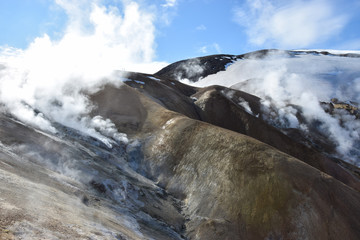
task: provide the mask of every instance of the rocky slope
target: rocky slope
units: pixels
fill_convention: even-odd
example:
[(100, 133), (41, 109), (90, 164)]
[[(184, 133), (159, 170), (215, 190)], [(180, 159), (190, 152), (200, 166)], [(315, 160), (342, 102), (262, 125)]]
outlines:
[[(115, 74), (121, 84), (106, 83), (96, 91), (84, 92), (93, 106), (88, 117), (109, 119), (119, 132), (127, 134), (127, 142), (114, 137), (109, 141), (94, 137), (49, 118), (56, 132), (44, 131), (18, 120), (6, 110), (2, 111), (0, 119), (0, 228), (0, 239), (341, 239), (358, 239), (360, 235), (360, 173), (358, 167), (332, 156), (333, 146), (324, 136), (310, 137), (295, 129), (278, 127), (267, 120), (260, 98), (242, 91), (216, 86), (204, 88), (191, 87), (175, 80), (173, 69), (169, 68), (154, 75), (137, 73)], [(233, 56), (225, 56), (225, 60), (220, 60), (219, 56), (211, 56), (214, 72), (223, 69), (216, 63), (231, 60)]]

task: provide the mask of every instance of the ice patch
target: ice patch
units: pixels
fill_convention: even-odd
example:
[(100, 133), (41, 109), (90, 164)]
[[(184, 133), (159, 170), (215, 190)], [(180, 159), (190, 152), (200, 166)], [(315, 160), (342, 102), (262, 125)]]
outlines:
[(148, 77), (148, 78), (156, 81), (161, 81), (161, 80), (155, 77), (149, 76)]
[(315, 51), (320, 53), (323, 52), (327, 52), (331, 54), (359, 54), (360, 56), (360, 51), (358, 50), (340, 50), (324, 49), (311, 49), (305, 50), (307, 49), (303, 50), (301, 49), (299, 50), (293, 50), (296, 51), (302, 52)]
[(139, 84), (145, 85), (145, 82), (131, 79), (128, 78), (124, 78), (123, 77), (122, 82), (135, 82)]
[(132, 80), (135, 82), (139, 84), (145, 85), (145, 82), (140, 81), (136, 80)]

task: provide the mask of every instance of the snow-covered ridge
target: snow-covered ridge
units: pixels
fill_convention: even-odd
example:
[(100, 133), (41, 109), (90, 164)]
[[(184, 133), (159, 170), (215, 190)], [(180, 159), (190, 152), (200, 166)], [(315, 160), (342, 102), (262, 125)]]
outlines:
[(357, 150), (360, 142), (360, 121), (344, 110), (341, 115), (331, 115), (326, 113), (319, 102), (328, 102), (334, 98), (344, 101), (360, 102), (360, 58), (352, 56), (348, 57), (345, 53), (356, 54), (360, 51), (327, 50), (324, 52), (317, 50), (275, 51), (264, 51), (263, 55), (247, 53), (245, 57), (239, 59), (224, 70), (201, 79), (195, 83), (187, 82), (196, 87), (207, 87), (213, 85), (228, 87), (250, 93), (263, 99), (265, 104), (274, 104), (276, 108), (285, 113), (280, 115), (284, 116), (293, 123), (292, 127), (299, 128), (306, 132), (308, 128), (297, 120), (297, 111), (287, 106), (292, 105), (300, 106), (302, 113), (309, 122), (320, 121), (322, 130), (336, 145), (339, 156), (358, 163), (360, 155)]
[(331, 54), (337, 54), (335, 55), (342, 54), (359, 54), (360, 56), (360, 50), (342, 50), (326, 49), (297, 49), (292, 51), (306, 52), (310, 52), (308, 51), (313, 52), (311, 51), (320, 52), (327, 52)]

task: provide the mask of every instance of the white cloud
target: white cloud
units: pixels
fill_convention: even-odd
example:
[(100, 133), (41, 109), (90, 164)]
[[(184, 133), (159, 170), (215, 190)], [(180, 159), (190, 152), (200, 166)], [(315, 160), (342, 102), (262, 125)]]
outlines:
[(234, 20), (242, 26), (245, 27), (250, 43), (258, 46), (265, 45), (274, 45), (277, 47), (291, 48), (306, 47), (318, 42), (324, 41), (337, 34), (342, 30), (347, 21), (347, 15), (336, 13), (336, 4), (330, 0), (313, 0), (307, 1), (303, 0), (291, 1), (278, 1), (256, 0), (255, 1), (247, 0), (246, 4), (234, 11)]
[(202, 24), (198, 26), (197, 25), (196, 30), (201, 31), (205, 31), (207, 29), (205, 25)]
[(208, 49), (207, 48), (209, 47), (205, 46), (201, 46), (203, 47), (200, 47), (198, 51), (201, 53), (206, 54), (208, 53)]
[(221, 53), (222, 52), (219, 44), (217, 43), (213, 43), (213, 45), (212, 45), (214, 49), (215, 49), (217, 53)]
[(222, 52), (221, 49), (220, 45), (218, 43), (215, 43), (211, 44), (202, 46), (198, 49), (198, 53), (199, 52), (203, 54), (214, 53), (220, 54)]
[(161, 5), (166, 8), (170, 7), (174, 7), (177, 3), (177, 0), (167, 0), (164, 2), (167, 2)]

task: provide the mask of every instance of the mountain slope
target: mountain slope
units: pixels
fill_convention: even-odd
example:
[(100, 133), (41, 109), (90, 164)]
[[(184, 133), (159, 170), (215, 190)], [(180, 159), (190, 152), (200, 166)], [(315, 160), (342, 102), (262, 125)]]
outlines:
[[(149, 110), (141, 132), (144, 143), (144, 156), (138, 164), (137, 172), (143, 172), (173, 195), (184, 201), (183, 214), (189, 219), (185, 226), (189, 237), (196, 239), (216, 239), (223, 238), (234, 239), (242, 237), (253, 239), (269, 237), (270, 235), (288, 237), (287, 232), (290, 231), (293, 236), (299, 237), (303, 234), (321, 239), (345, 234), (350, 238), (356, 238), (359, 233), (346, 227), (343, 233), (342, 227), (335, 228), (334, 233), (328, 234), (332, 228), (332, 214), (316, 207), (330, 204), (341, 215), (353, 214), (350, 221), (357, 221), (355, 216), (358, 208), (358, 192), (313, 168), (248, 137), (190, 119), (166, 110), (144, 97), (140, 97), (145, 107)], [(309, 216), (302, 216), (303, 207), (308, 204), (314, 209), (313, 218)], [(338, 199), (338, 194), (333, 201), (326, 196), (332, 191), (341, 191), (342, 200)], [(350, 213), (343, 209), (343, 201), (347, 202), (346, 208), (350, 206), (355, 212)], [(308, 198), (312, 199), (303, 206), (298, 204)], [(312, 231), (313, 223), (320, 227), (316, 232)], [(322, 218), (326, 224), (316, 222), (317, 217)], [(99, 109), (103, 108), (101, 102), (97, 102)], [(298, 225), (306, 225), (300, 229), (296, 229)], [(309, 190), (315, 194), (309, 196)], [(339, 218), (334, 224), (338, 221), (345, 222)], [(288, 225), (291, 221), (295, 225)], [(299, 221), (304, 217), (304, 222)]]
[[(348, 185), (356, 189), (360, 189), (358, 177), (359, 173), (358, 169), (348, 165), (343, 161), (326, 156), (316, 149), (311, 146), (305, 145), (298, 141), (298, 138), (291, 138), (277, 129), (273, 127), (259, 117), (253, 116), (261, 113), (261, 99), (243, 92), (229, 89), (222, 87), (210, 87), (202, 89), (190, 88), (185, 93), (196, 93), (188, 97), (182, 94), (182, 98), (174, 98), (177, 87), (184, 87), (182, 83), (171, 84), (172, 91), (163, 91), (162, 85), (166, 84), (167, 80), (157, 81), (152, 81), (152, 79), (138, 78), (145, 84), (140, 84), (133, 81), (125, 82), (138, 89), (143, 93), (156, 99), (166, 99), (166, 101), (158, 102), (168, 109), (177, 111), (191, 118), (203, 121), (234, 131), (253, 137), (305, 162), (316, 168), (329, 174)], [(249, 103), (254, 112), (251, 115), (237, 100), (239, 97)], [(152, 94), (160, 89), (161, 95)], [(229, 92), (233, 93), (229, 99)], [(136, 77), (129, 75), (127, 78)], [(182, 105), (186, 102), (186, 108)], [(349, 170), (355, 174), (348, 173)], [(344, 165), (348, 170), (343, 169)], [(178, 106), (178, 110), (173, 107)]]
[[(220, 86), (202, 88), (189, 86), (175, 80), (171, 72), (166, 76), (132, 73), (115, 73), (108, 82), (104, 81), (94, 89), (84, 89), (81, 93), (90, 104), (89, 111), (78, 116), (79, 124), (69, 121), (69, 125), (52, 112), (26, 105), (37, 116), (48, 121), (52, 128), (43, 129), (19, 119), (5, 106), (0, 116), (0, 179), (0, 239), (156, 239), (358, 239), (360, 235), (359, 168), (332, 156), (332, 143), (322, 136), (318, 136), (316, 145), (311, 136), (303, 135), (295, 129), (280, 127), (266, 117), (281, 119), (280, 115), (271, 115), (269, 111), (265, 111), (263, 99), (245, 92)], [(51, 104), (59, 112), (66, 103), (54, 100)], [(267, 109), (279, 114), (277, 106), (271, 106)], [(302, 112), (298, 111), (298, 118), (306, 121)]]

